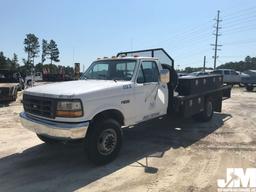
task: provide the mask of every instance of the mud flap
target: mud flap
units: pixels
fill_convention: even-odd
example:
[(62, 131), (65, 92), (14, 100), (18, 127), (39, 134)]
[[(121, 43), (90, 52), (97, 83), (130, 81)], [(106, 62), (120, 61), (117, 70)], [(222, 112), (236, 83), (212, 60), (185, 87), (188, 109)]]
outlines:
[(232, 87), (231, 86), (227, 86), (224, 90), (223, 88), (222, 100), (223, 100), (227, 99), (231, 97), (231, 91)]

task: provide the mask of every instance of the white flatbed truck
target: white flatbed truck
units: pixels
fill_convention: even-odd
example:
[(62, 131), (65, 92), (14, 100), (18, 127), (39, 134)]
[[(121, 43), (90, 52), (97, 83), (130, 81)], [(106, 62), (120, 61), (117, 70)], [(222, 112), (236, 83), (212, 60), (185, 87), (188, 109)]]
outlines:
[[(20, 113), (21, 122), (24, 127), (36, 133), (39, 138), (46, 143), (53, 144), (62, 141), (79, 139), (84, 140), (87, 150), (88, 158), (96, 164), (104, 164), (113, 160), (118, 154), (121, 148), (122, 140), (122, 128), (140, 123), (158, 117), (173, 114), (173, 113), (187, 117), (192, 116), (196, 119), (202, 121), (208, 121), (212, 118), (214, 111), (220, 112), (223, 98), (230, 98), (231, 86), (224, 86), (222, 76), (215, 75), (202, 77), (193, 79), (180, 79), (178, 83), (173, 60), (162, 48), (119, 53), (116, 57), (99, 59), (92, 63), (80, 80), (74, 81), (55, 83), (29, 88), (24, 91), (23, 100), (24, 112)], [(161, 58), (156, 55), (163, 55)]]

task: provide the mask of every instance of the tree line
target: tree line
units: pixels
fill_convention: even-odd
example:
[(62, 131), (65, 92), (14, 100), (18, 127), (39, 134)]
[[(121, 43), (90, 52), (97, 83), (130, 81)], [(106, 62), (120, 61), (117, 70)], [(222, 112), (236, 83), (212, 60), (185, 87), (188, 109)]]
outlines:
[[(24, 50), (28, 57), (22, 59), (23, 65), (20, 64), (18, 58), (17, 54), (14, 53), (12, 58), (6, 57), (3, 52), (0, 52), (0, 70), (9, 70), (17, 72), (20, 72), (22, 76), (30, 75), (32, 71), (41, 72), (46, 72), (52, 74), (57, 74), (62, 73), (70, 75), (74, 75), (74, 71), (73, 67), (67, 67), (59, 65), (53, 64), (60, 62), (59, 55), (60, 57), (60, 53), (56, 42), (52, 39), (48, 41), (43, 39), (40, 47), (39, 38), (34, 34), (30, 33), (25, 36), (24, 43)], [(35, 64), (35, 59), (41, 55), (40, 63)]]
[[(217, 68), (218, 69), (233, 69), (237, 71), (243, 72), (247, 70), (256, 70), (256, 57), (252, 57), (248, 56), (242, 61), (234, 62), (228, 62), (224, 64), (219, 65)], [(201, 71), (203, 70), (203, 67), (187, 67), (183, 70), (178, 71), (181, 72), (190, 73), (194, 72)], [(207, 68), (205, 69), (212, 70), (213, 70), (213, 68)]]
[(0, 55), (0, 69), (3, 70), (17, 70), (15, 69), (19, 68), (18, 58), (17, 54), (14, 53), (12, 58), (8, 58), (4, 56), (4, 54), (1, 50)]
[(248, 56), (244, 59), (244, 61), (233, 62), (229, 62), (221, 65), (216, 68), (221, 69), (233, 69), (237, 71), (241, 71), (242, 72), (248, 70), (256, 70), (256, 57), (252, 57)]

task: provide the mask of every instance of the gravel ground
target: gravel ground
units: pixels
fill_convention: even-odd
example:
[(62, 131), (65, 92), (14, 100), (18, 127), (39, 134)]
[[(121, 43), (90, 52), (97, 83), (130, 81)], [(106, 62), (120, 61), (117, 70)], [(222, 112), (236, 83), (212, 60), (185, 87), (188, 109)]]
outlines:
[(88, 162), (81, 144), (71, 144), (52, 146), (44, 144), (31, 132), (21, 127), (18, 115), (23, 109), (20, 102), (21, 92), (18, 100), (8, 106), (0, 106), (0, 191), (93, 191), (97, 192), (102, 191), (173, 191), (177, 192), (192, 191), (210, 192), (217, 191), (217, 179), (226, 179), (226, 168), (233, 167), (239, 167), (243, 168), (256, 167), (256, 92), (246, 92), (242, 89), (234, 88), (232, 92), (232, 98), (224, 101), (222, 113), (216, 113), (210, 123), (197, 123), (190, 119), (184, 119), (165, 118), (152, 121), (134, 128), (125, 128), (123, 147), (119, 156), (115, 161), (105, 166), (97, 167)]

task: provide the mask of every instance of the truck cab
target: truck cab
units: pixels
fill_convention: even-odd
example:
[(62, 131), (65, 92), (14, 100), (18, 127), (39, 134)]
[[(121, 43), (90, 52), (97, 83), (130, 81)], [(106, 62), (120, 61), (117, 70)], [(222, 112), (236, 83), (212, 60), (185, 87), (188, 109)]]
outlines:
[[(37, 134), (40, 139), (47, 143), (51, 143), (59, 140), (82, 139), (89, 137), (89, 140), (95, 133), (89, 129), (98, 129), (93, 127), (98, 127), (107, 120), (111, 120), (110, 124), (115, 127), (128, 126), (167, 114), (168, 100), (168, 89), (167, 85), (168, 81), (168, 75), (156, 58), (142, 57), (117, 57), (115, 58), (109, 58), (99, 59), (92, 63), (91, 65), (83, 75), (80, 80), (67, 82), (55, 83), (29, 88), (24, 91), (23, 100), (24, 111), (20, 115), (23, 126), (31, 130)], [(109, 132), (101, 139), (105, 142), (110, 141), (105, 145), (117, 145), (117, 141), (113, 135), (121, 134), (118, 128), (116, 133)], [(102, 144), (103, 156), (109, 150)], [(95, 158), (95, 155), (91, 155), (95, 161), (103, 158)], [(95, 142), (95, 139), (89, 142)]]
[[(105, 98), (103, 104), (100, 108), (115, 108), (124, 114), (124, 121), (125, 125), (134, 124), (149, 119), (166, 114), (168, 102), (168, 91), (165, 81), (164, 83), (160, 81), (160, 74), (163, 69), (157, 59), (144, 57), (125, 57), (121, 58), (117, 58), (105, 59), (96, 61), (90, 66), (81, 79), (88, 80), (107, 81), (111, 81), (111, 84), (120, 85), (116, 94), (109, 88), (113, 95), (109, 98)], [(104, 91), (104, 96), (106, 96), (106, 91)]]

